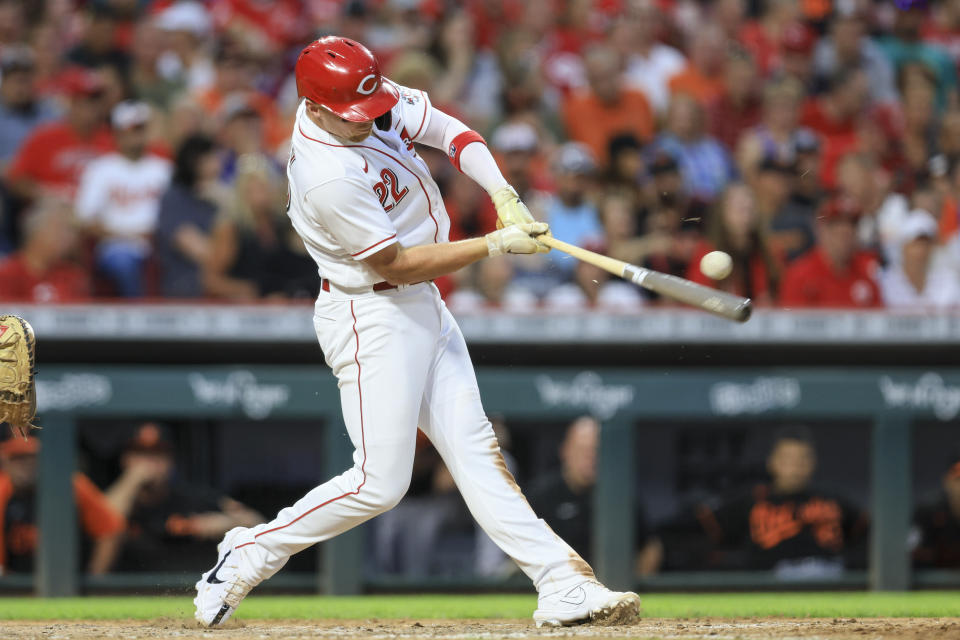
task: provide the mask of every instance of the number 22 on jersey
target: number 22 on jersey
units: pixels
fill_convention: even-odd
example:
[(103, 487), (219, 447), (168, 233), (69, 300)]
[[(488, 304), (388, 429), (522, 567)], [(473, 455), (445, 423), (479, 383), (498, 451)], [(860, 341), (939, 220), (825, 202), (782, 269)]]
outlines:
[(409, 193), (409, 188), (405, 186), (401, 188), (398, 181), (396, 173), (386, 167), (380, 173), (381, 181), (373, 185), (373, 189), (379, 199), (381, 205), (386, 213), (390, 211)]

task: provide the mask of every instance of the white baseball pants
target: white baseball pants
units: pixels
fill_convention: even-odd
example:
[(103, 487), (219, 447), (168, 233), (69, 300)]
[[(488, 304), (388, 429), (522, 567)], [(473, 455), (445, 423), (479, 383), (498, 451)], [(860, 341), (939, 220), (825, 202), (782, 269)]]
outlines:
[(492, 428), (482, 408), (476, 379), (463, 336), (432, 283), (423, 283), (389, 291), (351, 296), (339, 291), (321, 292), (316, 305), (315, 326), (326, 360), (338, 380), (344, 420), (355, 449), (353, 467), (309, 492), (292, 506), (281, 510), (273, 521), (249, 529), (235, 547), (242, 552), (241, 576), (254, 584), (276, 573), (293, 553), (333, 537), (395, 506), (406, 493), (411, 477), (418, 426), (426, 433), (444, 460), (475, 519), (504, 552), (512, 558), (542, 593), (553, 593), (594, 576), (590, 567), (533, 512), (505, 465)]

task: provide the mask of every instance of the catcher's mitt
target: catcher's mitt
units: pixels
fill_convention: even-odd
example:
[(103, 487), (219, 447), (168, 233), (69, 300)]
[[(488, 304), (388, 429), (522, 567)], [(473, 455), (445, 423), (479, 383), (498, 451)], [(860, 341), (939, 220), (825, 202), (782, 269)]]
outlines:
[(10, 315), (0, 315), (0, 422), (7, 422), (14, 433), (26, 438), (31, 428), (37, 428), (31, 424), (36, 412), (36, 401), (35, 378), (36, 369), (35, 354), (35, 338), (31, 326), (21, 317)]

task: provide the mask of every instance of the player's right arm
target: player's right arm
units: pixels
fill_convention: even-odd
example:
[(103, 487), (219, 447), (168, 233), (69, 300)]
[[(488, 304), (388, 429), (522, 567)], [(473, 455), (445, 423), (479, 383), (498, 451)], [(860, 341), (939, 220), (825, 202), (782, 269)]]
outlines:
[(436, 278), (458, 270), (486, 257), (507, 254), (530, 254), (549, 250), (534, 238), (548, 231), (546, 223), (529, 223), (510, 226), (490, 233), (483, 237), (448, 243), (421, 245), (407, 248), (395, 243), (365, 259), (365, 263), (385, 280), (395, 285), (417, 283)]

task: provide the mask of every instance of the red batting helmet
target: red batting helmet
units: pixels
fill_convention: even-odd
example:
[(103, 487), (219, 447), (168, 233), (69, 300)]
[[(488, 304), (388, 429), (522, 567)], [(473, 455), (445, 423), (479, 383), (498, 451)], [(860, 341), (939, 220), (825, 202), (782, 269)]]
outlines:
[(367, 48), (352, 39), (327, 35), (313, 42), (303, 49), (298, 58), (295, 69), (295, 77), (299, 95), (319, 104), (344, 119), (356, 122), (372, 120), (383, 114), (396, 104), (398, 96), (383, 80), (377, 60)]

